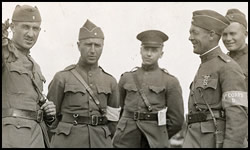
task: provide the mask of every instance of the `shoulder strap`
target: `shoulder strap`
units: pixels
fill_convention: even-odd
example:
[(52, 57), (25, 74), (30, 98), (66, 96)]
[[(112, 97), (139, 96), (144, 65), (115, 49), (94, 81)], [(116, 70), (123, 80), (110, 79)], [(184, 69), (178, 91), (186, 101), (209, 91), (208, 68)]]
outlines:
[(87, 90), (87, 91), (93, 99), (96, 105), (98, 106), (99, 110), (101, 113), (103, 115), (105, 111), (100, 107), (100, 103), (98, 99), (95, 95), (94, 93), (88, 85), (77, 71), (75, 68), (71, 70), (70, 70), (75, 77), (82, 83)]
[(147, 107), (150, 112), (152, 111), (152, 107), (147, 98), (143, 90), (140, 85), (139, 81), (135, 73), (133, 74), (133, 78), (135, 82), (137, 88), (143, 100)]

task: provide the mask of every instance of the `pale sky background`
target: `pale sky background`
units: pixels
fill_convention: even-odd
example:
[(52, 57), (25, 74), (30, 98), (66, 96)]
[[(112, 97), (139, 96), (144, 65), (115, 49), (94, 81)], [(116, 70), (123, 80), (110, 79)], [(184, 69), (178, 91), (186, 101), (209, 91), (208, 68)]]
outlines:
[[(187, 113), (187, 107), (189, 92), (189, 86), (192, 81), (200, 63), (199, 55), (194, 54), (191, 42), (188, 40), (189, 34), (189, 29), (191, 25), (192, 12), (196, 10), (207, 9), (215, 10), (225, 16), (228, 9), (233, 8), (239, 9), (248, 17), (248, 2), (2, 2), (2, 23), (8, 18), (11, 19), (15, 6), (27, 4), (33, 6), (37, 6), (41, 14), (42, 19), (41, 30), (37, 43), (31, 50), (31, 55), (40, 66), (43, 74), (47, 81), (44, 87), (44, 93), (47, 94), (49, 84), (56, 72), (60, 71), (71, 64), (76, 64), (80, 56), (77, 45), (79, 30), (88, 19), (102, 29), (105, 37), (103, 52), (98, 64), (107, 72), (113, 75), (118, 82), (122, 73), (132, 70), (136, 66), (141, 66), (140, 46), (141, 42), (136, 39), (136, 35), (142, 31), (154, 29), (163, 31), (169, 36), (169, 40), (164, 43), (164, 55), (159, 61), (159, 66), (168, 70), (173, 75), (177, 77), (182, 87), (184, 103), (185, 113)], [(227, 52), (222, 42), (219, 43), (224, 52)]]

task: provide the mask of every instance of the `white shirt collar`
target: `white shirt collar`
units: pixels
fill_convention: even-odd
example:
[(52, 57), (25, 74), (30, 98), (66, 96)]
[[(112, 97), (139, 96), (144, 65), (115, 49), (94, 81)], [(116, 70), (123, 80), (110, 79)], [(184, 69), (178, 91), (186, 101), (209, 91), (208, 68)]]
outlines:
[(213, 48), (200, 55), (201, 56), (202, 56), (210, 52), (219, 47), (219, 45), (218, 45)]

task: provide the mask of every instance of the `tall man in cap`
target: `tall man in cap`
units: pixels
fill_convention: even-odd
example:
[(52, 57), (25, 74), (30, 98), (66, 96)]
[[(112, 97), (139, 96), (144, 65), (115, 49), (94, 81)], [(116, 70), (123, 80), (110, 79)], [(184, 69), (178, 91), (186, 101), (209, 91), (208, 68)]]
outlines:
[(56, 113), (55, 105), (50, 101), (49, 101), (42, 95), (43, 85), (45, 79), (41, 72), (39, 65), (36, 63), (30, 55), (30, 50), (36, 42), (40, 31), (41, 17), (38, 8), (26, 5), (21, 6), (17, 5), (12, 17), (12, 23), (9, 25), (13, 34), (12, 40), (8, 39), (7, 28), (8, 30), (8, 24), (2, 24), (2, 101), (2, 147), (19, 147), (42, 148), (46, 146), (49, 147), (48, 137), (45, 123), (48, 125), (54, 121), (53, 117)]
[(179, 82), (176, 77), (168, 73), (165, 69), (159, 68), (158, 63), (159, 58), (161, 58), (163, 54), (163, 42), (168, 41), (168, 36), (163, 32), (156, 30), (148, 30), (137, 35), (137, 39), (142, 42), (140, 52), (142, 59), (142, 66), (135, 69), (129, 72), (125, 72), (121, 77), (119, 82), (120, 100), (122, 110), (122, 114), (120, 119), (114, 136), (113, 143), (114, 147), (121, 148), (164, 148), (170, 146), (169, 139), (181, 129), (184, 119), (184, 112), (182, 92)]
[(228, 20), (220, 14), (211, 10), (199, 10), (193, 12), (192, 24), (190, 30), (189, 40), (193, 43), (193, 53), (200, 55), (201, 63), (193, 81), (190, 86), (190, 94), (188, 104), (188, 109), (187, 122), (188, 124), (183, 146), (185, 148), (215, 148), (243, 147), (244, 139), (247, 133), (248, 124), (246, 110), (248, 106), (246, 87), (243, 73), (239, 65), (231, 58), (222, 52), (218, 45), (222, 32), (229, 24)]
[(98, 61), (102, 53), (104, 42), (104, 35), (100, 27), (98, 27), (88, 20), (87, 20), (80, 30), (79, 37), (78, 46), (81, 56), (77, 64), (68, 66), (63, 70), (55, 74), (55, 75), (49, 86), (48, 98), (52, 100), (56, 104), (58, 124), (56, 128), (51, 130), (54, 134), (51, 141), (52, 147), (62, 147), (99, 148), (112, 147), (111, 139), (115, 131), (115, 129), (119, 116), (120, 111), (119, 104), (119, 94), (117, 82), (114, 77), (107, 73), (99, 66)]

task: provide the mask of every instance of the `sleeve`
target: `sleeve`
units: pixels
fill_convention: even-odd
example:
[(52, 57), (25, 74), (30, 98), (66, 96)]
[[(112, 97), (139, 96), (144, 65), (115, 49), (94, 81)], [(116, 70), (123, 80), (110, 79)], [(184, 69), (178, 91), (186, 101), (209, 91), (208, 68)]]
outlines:
[(120, 112), (119, 101), (119, 94), (118, 85), (115, 79), (113, 78), (111, 82), (111, 87), (112, 91), (110, 96), (109, 97), (107, 107), (107, 114), (108, 122), (108, 126), (111, 132), (111, 136), (112, 138), (115, 132), (117, 123), (119, 119)]
[(120, 96), (119, 101), (120, 99), (120, 103), (121, 111), (120, 116), (122, 116), (122, 114), (124, 107), (124, 103), (126, 95), (126, 91), (123, 87), (125, 82), (125, 77), (123, 76), (122, 75), (118, 84), (119, 92)]
[(226, 119), (225, 136), (224, 140), (223, 145), (224, 148), (233, 147), (242, 147), (248, 131), (248, 116), (246, 112), (246, 111), (248, 107), (248, 102), (245, 82), (244, 80), (244, 76), (239, 67), (224, 67), (221, 71), (221, 75), (222, 97), (222, 106), (225, 111)]
[(182, 94), (182, 90), (178, 80), (175, 78), (173, 78), (168, 86), (166, 94), (167, 108), (168, 106), (167, 114), (167, 118), (169, 121), (167, 122), (167, 126), (169, 138), (170, 138), (182, 129), (183, 124), (184, 120), (184, 110)]
[(62, 78), (58, 72), (54, 77), (52, 81), (50, 83), (48, 88), (48, 92), (47, 96), (48, 100), (53, 101), (54, 105), (55, 103), (56, 109), (56, 120), (52, 123), (51, 128), (56, 128), (57, 125), (61, 118), (60, 119), (61, 115), (61, 111), (60, 113), (61, 108), (61, 104), (64, 96), (64, 83)]

